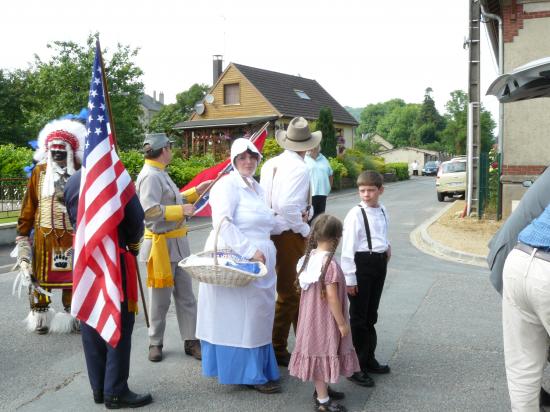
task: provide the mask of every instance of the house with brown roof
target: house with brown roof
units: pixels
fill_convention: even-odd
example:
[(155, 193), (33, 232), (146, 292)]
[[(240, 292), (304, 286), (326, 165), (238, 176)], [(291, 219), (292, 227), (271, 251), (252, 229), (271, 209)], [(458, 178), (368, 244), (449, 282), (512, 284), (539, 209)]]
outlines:
[[(523, 195), (526, 189), (521, 183), (527, 180), (534, 180), (550, 163), (550, 146), (548, 142), (548, 131), (550, 127), (550, 100), (541, 98), (514, 102), (503, 105), (502, 152), (502, 173), (500, 179), (502, 183), (502, 205), (503, 217), (507, 217)], [(499, 33), (499, 23), (493, 18), (485, 18), (488, 35), (493, 52), (498, 62), (499, 42), (502, 42), (504, 73), (508, 73), (514, 69), (534, 60), (550, 56), (550, 43), (546, 40), (550, 38), (550, 0), (482, 0), (485, 11), (502, 19), (502, 37)]]
[(332, 111), (336, 133), (340, 146), (351, 147), (358, 122), (315, 80), (235, 63), (230, 63), (221, 74), (221, 60), (214, 60), (214, 84), (203, 101), (195, 106), (195, 111), (188, 120), (175, 125), (173, 129), (182, 131), (189, 153), (225, 152), (235, 138), (250, 134), (267, 122), (271, 123), (268, 129), (269, 136), (273, 136), (275, 130), (286, 129), (291, 119), (297, 116), (301, 116), (311, 121), (317, 120), (321, 108), (329, 107)]

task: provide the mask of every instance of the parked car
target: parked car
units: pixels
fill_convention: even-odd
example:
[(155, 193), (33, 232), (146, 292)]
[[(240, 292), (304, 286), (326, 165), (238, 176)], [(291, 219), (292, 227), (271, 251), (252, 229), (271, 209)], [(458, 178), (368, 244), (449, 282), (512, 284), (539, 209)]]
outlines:
[(438, 168), (438, 163), (435, 161), (430, 161), (426, 162), (422, 170), (422, 175), (425, 176), (434, 176), (437, 174)]
[(444, 201), (445, 197), (447, 196), (451, 197), (455, 195), (465, 195), (466, 185), (466, 159), (459, 158), (441, 163), (440, 167), (437, 173), (436, 184), (437, 197), (440, 202)]

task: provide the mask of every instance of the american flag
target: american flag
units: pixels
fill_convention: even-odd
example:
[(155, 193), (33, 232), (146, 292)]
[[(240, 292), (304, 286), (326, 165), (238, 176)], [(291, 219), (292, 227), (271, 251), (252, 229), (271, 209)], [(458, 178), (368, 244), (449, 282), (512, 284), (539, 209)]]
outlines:
[(102, 60), (99, 42), (97, 42), (88, 102), (89, 115), (86, 122), (87, 130), (82, 167), (80, 193), (77, 218), (77, 227), (74, 244), (73, 294), (71, 309), (71, 314), (95, 329), (113, 347), (117, 346), (121, 332), (121, 301), (123, 297), (117, 227), (123, 218), (125, 205), (135, 192), (134, 184), (115, 151), (115, 139), (111, 132), (106, 85), (102, 73)]

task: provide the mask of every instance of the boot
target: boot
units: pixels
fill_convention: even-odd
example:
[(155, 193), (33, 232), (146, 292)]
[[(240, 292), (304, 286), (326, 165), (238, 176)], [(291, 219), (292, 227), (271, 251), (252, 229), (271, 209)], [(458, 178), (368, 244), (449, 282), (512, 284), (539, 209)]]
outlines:
[(45, 307), (47, 308), (34, 308), (30, 311), (28, 316), (24, 321), (28, 330), (33, 331), (38, 334), (45, 334), (49, 332), (49, 328), (53, 318), (56, 312), (51, 308)]
[(197, 360), (201, 360), (202, 358), (200, 342), (200, 341), (196, 339), (194, 340), (188, 340), (184, 341), (184, 350), (187, 355), (192, 356)]

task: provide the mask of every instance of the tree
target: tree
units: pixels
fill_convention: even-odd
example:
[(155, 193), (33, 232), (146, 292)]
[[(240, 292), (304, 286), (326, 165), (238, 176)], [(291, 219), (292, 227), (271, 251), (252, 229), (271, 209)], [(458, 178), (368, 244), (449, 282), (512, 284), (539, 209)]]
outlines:
[(316, 123), (316, 129), (322, 132), (321, 149), (322, 154), (327, 158), (332, 157), (336, 157), (337, 153), (337, 143), (335, 130), (333, 122), (333, 117), (331, 109), (327, 107), (323, 107), (319, 113), (319, 117)]
[(367, 134), (376, 132), (378, 125), (382, 118), (383, 118), (397, 108), (405, 106), (407, 104), (401, 99), (393, 99), (382, 103), (372, 104), (366, 106), (361, 113), (360, 118), (360, 124), (357, 129), (357, 135)]
[(419, 144), (424, 145), (436, 142), (439, 140), (439, 132), (445, 128), (445, 120), (439, 113), (435, 105), (435, 102), (430, 94), (434, 91), (430, 87), (426, 88), (423, 102), (420, 106), (419, 114), (414, 125), (414, 133), (415, 139)]
[(25, 145), (29, 140), (33, 140), (34, 136), (30, 137), (28, 132), (24, 125), (25, 121), (25, 117), (24, 110), (26, 98), (26, 86), (27, 72), (23, 71), (7, 72), (0, 69), (0, 144), (7, 144), (12, 143), (18, 145)]
[[(29, 71), (27, 92), (32, 98), (25, 109), (26, 121), (25, 125), (35, 137), (39, 130), (49, 121), (67, 113), (77, 113), (87, 104), (95, 46), (95, 37), (90, 35), (84, 47), (72, 42), (57, 41), (47, 46), (56, 52), (49, 61), (44, 61), (36, 54), (33, 67)], [(139, 99), (143, 92), (143, 84), (140, 80), (143, 71), (132, 62), (139, 50), (118, 44), (108, 60), (109, 50), (104, 50), (105, 65), (112, 111), (118, 143), (121, 149), (127, 149), (139, 146), (143, 138), (143, 130), (139, 121), (141, 110)]]
[(173, 127), (176, 123), (184, 121), (188, 119), (194, 109), (194, 105), (203, 99), (209, 89), (209, 86), (205, 84), (193, 84), (189, 89), (180, 93), (176, 97), (176, 103), (163, 106), (161, 110), (152, 118), (150, 123), (147, 128), (151, 132), (168, 132), (172, 131)]
[(376, 132), (382, 136), (396, 147), (411, 145), (411, 137), (413, 134), (414, 126), (420, 109), (418, 104), (408, 104), (397, 108), (396, 108), (380, 120), (377, 127)]
[[(441, 135), (441, 142), (445, 150), (451, 153), (458, 154), (466, 154), (467, 122), (468, 100), (468, 94), (461, 90), (456, 90), (451, 93), (451, 99), (445, 104), (447, 124)], [(493, 131), (496, 125), (490, 112), (486, 111), (482, 105), (480, 113), (481, 152), (488, 152), (491, 148), (494, 142), (494, 138)]]

